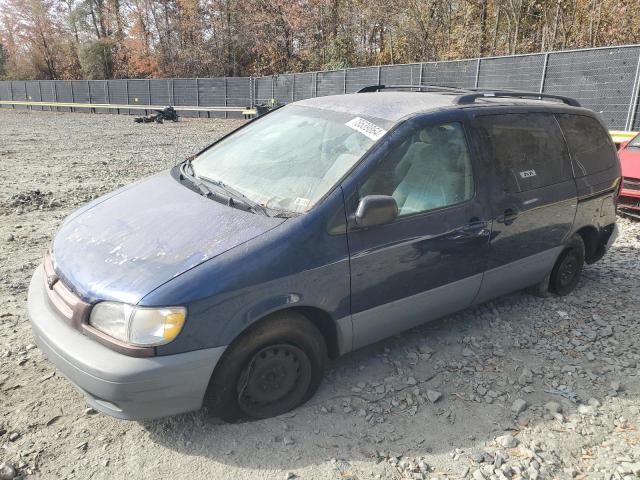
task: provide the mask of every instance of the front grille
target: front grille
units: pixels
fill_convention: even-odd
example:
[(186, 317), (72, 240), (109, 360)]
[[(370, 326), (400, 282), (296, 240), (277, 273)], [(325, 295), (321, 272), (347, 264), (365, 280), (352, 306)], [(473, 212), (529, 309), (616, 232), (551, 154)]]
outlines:
[(624, 189), (640, 191), (640, 179), (626, 177), (623, 179), (623, 183), (622, 188)]
[(46, 251), (44, 258), (44, 287), (51, 305), (67, 322), (71, 326), (83, 334), (89, 336), (98, 342), (118, 352), (135, 357), (149, 357), (155, 355), (155, 348), (130, 345), (113, 338), (89, 325), (89, 316), (92, 305), (81, 300), (72, 290), (68, 288), (58, 276), (55, 271), (50, 253)]
[(637, 209), (640, 208), (640, 199), (631, 197), (619, 196), (618, 199), (618, 206), (621, 208), (625, 208), (625, 207)]
[(46, 252), (44, 258), (44, 286), (49, 300), (52, 306), (72, 325), (77, 328), (86, 320), (91, 305), (83, 301), (68, 288), (59, 278), (54, 269), (50, 253)]

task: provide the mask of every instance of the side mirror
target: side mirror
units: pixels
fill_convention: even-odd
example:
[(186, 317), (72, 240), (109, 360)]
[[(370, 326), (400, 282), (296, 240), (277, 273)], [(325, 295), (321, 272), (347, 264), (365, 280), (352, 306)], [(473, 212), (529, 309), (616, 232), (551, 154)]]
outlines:
[(368, 195), (361, 199), (357, 208), (355, 216), (355, 222), (358, 227), (369, 227), (383, 224), (390, 223), (396, 219), (398, 215), (398, 207), (396, 201), (392, 196), (380, 195)]

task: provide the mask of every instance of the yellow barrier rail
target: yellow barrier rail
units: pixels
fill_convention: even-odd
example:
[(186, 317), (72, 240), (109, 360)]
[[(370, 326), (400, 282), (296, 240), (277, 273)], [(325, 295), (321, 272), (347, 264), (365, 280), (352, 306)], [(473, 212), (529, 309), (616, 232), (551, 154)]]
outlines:
[(609, 131), (609, 132), (614, 142), (614, 143), (619, 144), (626, 141), (630, 140), (635, 137), (638, 133), (638, 132), (619, 131), (615, 130), (614, 130)]
[[(26, 101), (0, 101), (0, 105), (28, 106), (33, 107), (49, 107), (72, 108), (87, 108), (92, 110), (96, 109), (135, 110), (161, 110), (167, 107), (165, 106), (134, 104), (106, 104), (84, 103), (48, 102)], [(215, 107), (193, 106), (172, 106), (177, 111), (212, 112), (238, 112), (244, 115), (256, 115), (256, 109), (243, 107)]]
[[(131, 104), (104, 104), (60, 102), (17, 101), (0, 101), (0, 105), (9, 105), (38, 107), (81, 108), (95, 109), (136, 110), (162, 110), (166, 106), (153, 105)], [(246, 116), (253, 116), (257, 114), (256, 108), (236, 107), (215, 107), (193, 106), (172, 106), (177, 111), (210, 112), (238, 112)], [(638, 132), (623, 131), (617, 130), (610, 130), (609, 132), (615, 144), (630, 140), (638, 134)]]

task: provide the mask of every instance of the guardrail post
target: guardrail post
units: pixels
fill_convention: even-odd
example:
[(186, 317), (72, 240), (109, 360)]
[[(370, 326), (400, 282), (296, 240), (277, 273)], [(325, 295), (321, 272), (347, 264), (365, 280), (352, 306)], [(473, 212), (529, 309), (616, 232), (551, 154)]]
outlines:
[[(88, 79), (86, 82), (87, 83), (88, 95), (89, 102), (90, 104), (93, 103), (92, 100), (91, 89), (91, 85)], [(90, 113), (95, 113), (95, 109), (94, 108), (90, 108)]]
[[(75, 96), (74, 92), (73, 83), (72, 81), (69, 81), (71, 92), (72, 103), (75, 103)], [(73, 112), (74, 112), (74, 107), (70, 107), (70, 111)]]
[[(27, 81), (24, 81), (25, 99), (25, 100), (29, 101), (31, 100), (29, 97), (28, 92), (28, 88)], [(26, 108), (31, 111), (32, 111), (32, 106), (30, 105)]]
[(475, 77), (474, 88), (478, 88), (479, 84), (480, 67), (481, 63), (481, 59), (479, 57), (477, 60), (476, 69), (476, 73)]
[[(15, 100), (14, 97), (12, 82), (13, 81), (9, 81), (9, 86), (11, 98), (12, 103)], [(12, 109), (15, 109), (15, 105), (13, 103), (12, 105)]]
[(147, 87), (148, 101), (148, 105), (152, 105), (151, 96), (150, 80), (148, 78), (147, 80)]
[(541, 78), (539, 89), (539, 93), (543, 93), (546, 79), (547, 68), (548, 66), (549, 53), (545, 53), (544, 58), (543, 68)]
[[(254, 108), (255, 104), (254, 87), (255, 82), (255, 78), (251, 75), (249, 78), (249, 92), (250, 108)], [(226, 100), (226, 96), (225, 94), (225, 98)]]
[(420, 65), (419, 82), (419, 85), (422, 85), (423, 79), (423, 72), (424, 64), (422, 63), (418, 64)]
[(377, 68), (377, 85), (380, 85), (381, 83), (381, 68), (383, 68), (379, 65)]
[(170, 93), (170, 97), (171, 103), (174, 107), (175, 105), (175, 86), (174, 79), (171, 79), (170, 82), (171, 86)]
[(630, 101), (629, 109), (625, 126), (625, 130), (629, 131), (633, 130), (638, 104), (638, 91), (640, 87), (640, 52), (639, 54), (638, 63), (637, 63), (632, 93)]
[[(24, 86), (24, 99), (27, 101), (31, 100), (29, 97), (28, 86), (26, 81), (25, 79)], [(29, 105), (27, 105), (27, 110), (33, 110), (33, 106)]]
[[(129, 95), (128, 80), (124, 79), (126, 80), (123, 80), (125, 84), (125, 90), (127, 102), (127, 105), (130, 105)], [(127, 111), (127, 115), (130, 115), (131, 113), (130, 109), (128, 107)]]
[[(200, 102), (199, 83), (199, 79), (197, 78), (195, 79), (196, 87), (196, 106), (200, 106)], [(200, 113), (198, 110), (198, 118), (200, 118)]]
[(275, 77), (273, 74), (271, 77), (271, 99), (274, 100), (275, 98)]
[[(52, 90), (54, 97), (54, 102), (56, 102), (56, 104), (58, 100), (57, 89), (57, 81), (53, 80), (52, 83)], [(55, 108), (57, 113), (59, 111), (57, 105)]]
[(291, 101), (294, 102), (295, 102), (295, 73), (292, 74), (291, 94)]
[(317, 93), (318, 89), (317, 90), (318, 84), (318, 72), (314, 72), (314, 76), (313, 89), (314, 94), (312, 95), (315, 97), (317, 97)]
[(343, 94), (346, 94), (347, 92), (347, 71), (346, 67), (343, 71)]
[[(227, 107), (228, 105), (228, 79), (225, 75), (224, 80), (224, 106)], [(224, 113), (224, 118), (227, 119), (228, 117), (228, 113), (226, 110)], [(208, 113), (208, 114), (210, 118), (210, 113)]]
[[(42, 91), (41, 82), (42, 81), (38, 80), (38, 85), (39, 95), (40, 101), (43, 101), (42, 96)], [(41, 107), (41, 111), (44, 111), (44, 107)]]

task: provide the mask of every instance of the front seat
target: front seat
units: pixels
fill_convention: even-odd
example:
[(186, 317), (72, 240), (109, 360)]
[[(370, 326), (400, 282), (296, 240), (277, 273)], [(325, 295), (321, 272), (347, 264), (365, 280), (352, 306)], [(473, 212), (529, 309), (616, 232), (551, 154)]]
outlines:
[(449, 169), (449, 151), (447, 147), (447, 140), (442, 132), (438, 132), (440, 127), (423, 129), (418, 136), (420, 141), (414, 142), (398, 165), (398, 173), (404, 175), (393, 193), (401, 214), (414, 213), (441, 207), (449, 204), (450, 184), (455, 173)]

